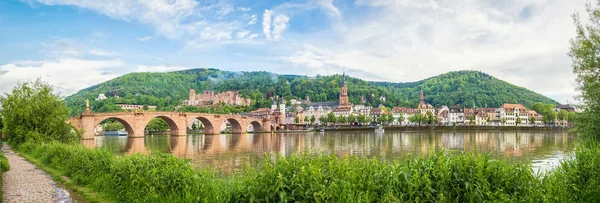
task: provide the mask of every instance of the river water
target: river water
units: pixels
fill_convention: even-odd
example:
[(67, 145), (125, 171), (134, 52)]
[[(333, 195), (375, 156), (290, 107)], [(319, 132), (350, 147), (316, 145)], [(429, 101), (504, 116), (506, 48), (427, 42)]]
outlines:
[(575, 146), (576, 136), (570, 135), (564, 131), (435, 131), (426, 130), (420, 131), (386, 132), (382, 134), (377, 134), (373, 132), (319, 132), (264, 134), (251, 134), (193, 135), (173, 137), (166, 135), (147, 135), (143, 138), (130, 138), (123, 136), (100, 136), (84, 142), (86, 146), (108, 148), (119, 154), (148, 153), (153, 150), (172, 154), (178, 157), (191, 159), (194, 165), (198, 167), (210, 166), (222, 173), (230, 173), (242, 169), (245, 165), (255, 163), (263, 158), (267, 154), (288, 156), (295, 153), (316, 152), (327, 154), (334, 154), (339, 157), (349, 156), (372, 157), (388, 160), (400, 160), (410, 155), (423, 155), (443, 149), (453, 152), (489, 153), (494, 158), (503, 159), (513, 162), (531, 163), (535, 172), (544, 171), (556, 166), (571, 153)]

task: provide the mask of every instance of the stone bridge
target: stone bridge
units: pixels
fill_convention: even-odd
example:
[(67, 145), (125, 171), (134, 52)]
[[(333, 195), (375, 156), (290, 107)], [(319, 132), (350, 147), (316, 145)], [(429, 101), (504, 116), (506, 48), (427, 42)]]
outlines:
[(94, 129), (102, 122), (107, 119), (113, 119), (124, 125), (125, 129), (130, 137), (143, 137), (146, 125), (154, 118), (159, 118), (164, 120), (169, 126), (172, 136), (179, 136), (187, 134), (187, 127), (196, 119), (200, 121), (204, 127), (204, 133), (210, 135), (220, 134), (221, 125), (226, 121), (231, 124), (233, 134), (237, 134), (246, 133), (251, 124), (255, 132), (271, 132), (279, 129), (278, 125), (271, 124), (271, 121), (266, 119), (257, 119), (245, 116), (234, 114), (218, 114), (196, 113), (172, 112), (126, 112), (104, 113), (93, 113), (88, 110), (78, 117), (70, 118), (69, 122), (78, 129), (84, 130), (83, 139), (94, 139)]

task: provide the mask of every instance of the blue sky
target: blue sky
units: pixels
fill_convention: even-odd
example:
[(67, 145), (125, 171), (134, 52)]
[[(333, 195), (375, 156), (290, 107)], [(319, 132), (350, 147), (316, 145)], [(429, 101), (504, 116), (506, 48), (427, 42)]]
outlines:
[(245, 0), (236, 1), (216, 0), (203, 1), (189, 0), (97, 0), (2, 0), (0, 6), (0, 93), (8, 92), (16, 83), (34, 79), (39, 77), (55, 86), (58, 92), (65, 96), (87, 87), (131, 72), (179, 70), (204, 66), (233, 71), (269, 71), (282, 74), (314, 75), (339, 73), (345, 68), (349, 75), (369, 80), (400, 82), (414, 81), (456, 70), (480, 70), (507, 81), (533, 90), (562, 102), (574, 102), (575, 84), (568, 52), (570, 38), (575, 35), (570, 14), (584, 11), (585, 0), (459, 0), (455, 1), (437, 0), (349, 0), (267, 1)]

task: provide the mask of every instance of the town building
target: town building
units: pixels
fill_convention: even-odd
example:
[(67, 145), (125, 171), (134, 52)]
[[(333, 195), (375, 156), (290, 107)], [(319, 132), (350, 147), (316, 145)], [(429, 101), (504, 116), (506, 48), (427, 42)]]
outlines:
[(464, 124), (467, 125), (474, 125), (475, 123), (475, 109), (473, 108), (464, 108), (463, 113), (464, 111)]
[(251, 99), (241, 98), (238, 91), (228, 91), (220, 93), (215, 94), (214, 90), (205, 90), (200, 94), (196, 94), (195, 90), (191, 89), (189, 93), (189, 99), (183, 101), (183, 105), (190, 106), (208, 106), (217, 105), (220, 103), (222, 103), (234, 106), (246, 106), (251, 104)]
[(438, 124), (444, 126), (449, 125), (450, 123), (449, 117), (449, 113), (450, 109), (446, 106), (444, 105), (437, 109), (437, 116), (439, 120)]
[(426, 115), (429, 111), (430, 112), (434, 115), (435, 115), (435, 109), (431, 104), (425, 103), (424, 98), (424, 94), (422, 89), (421, 88), (420, 95), (420, 102), (417, 108), (422, 115)]
[(576, 112), (576, 107), (572, 105), (568, 104), (562, 104), (555, 107), (557, 108), (553, 109), (557, 112), (561, 110), (564, 110), (568, 112)]
[[(499, 107), (497, 112), (498, 112), (500, 117), (500, 121), (506, 126), (527, 126), (529, 121), (528, 111), (523, 105), (519, 104), (509, 104), (505, 103), (500, 108)], [(516, 121), (520, 120), (520, 123)]]
[(461, 106), (457, 105), (454, 105), (449, 108), (449, 125), (462, 125), (464, 122), (465, 121), (464, 110)]
[[(409, 118), (417, 114), (421, 114), (420, 113), (418, 109), (402, 107), (394, 107), (392, 110), (392, 115), (393, 115), (395, 120), (401, 125), (410, 123)], [(404, 119), (402, 121), (398, 120), (401, 114)]]
[(531, 126), (543, 126), (543, 116), (538, 113), (537, 112), (533, 110), (529, 110), (528, 113), (528, 114), (531, 120), (531, 117), (535, 118), (535, 122), (533, 123), (530, 122), (530, 120), (528, 120), (528, 124)]

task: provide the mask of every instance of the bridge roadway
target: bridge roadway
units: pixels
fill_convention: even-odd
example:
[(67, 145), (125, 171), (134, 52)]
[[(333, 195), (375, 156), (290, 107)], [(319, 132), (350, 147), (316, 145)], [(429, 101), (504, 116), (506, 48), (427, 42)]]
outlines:
[(95, 113), (88, 110), (77, 117), (70, 118), (69, 122), (78, 129), (84, 131), (83, 139), (94, 139), (94, 129), (103, 121), (107, 119), (114, 119), (124, 125), (129, 137), (143, 137), (146, 125), (154, 118), (159, 118), (164, 120), (169, 125), (172, 136), (179, 136), (187, 134), (187, 128), (194, 119), (200, 120), (205, 128), (204, 133), (210, 135), (220, 134), (220, 128), (226, 120), (232, 125), (232, 133), (237, 134), (245, 133), (251, 124), (255, 132), (270, 132), (279, 129), (277, 125), (273, 124), (267, 119), (258, 119), (235, 114), (218, 114), (196, 113), (174, 112), (126, 112), (104, 113)]

